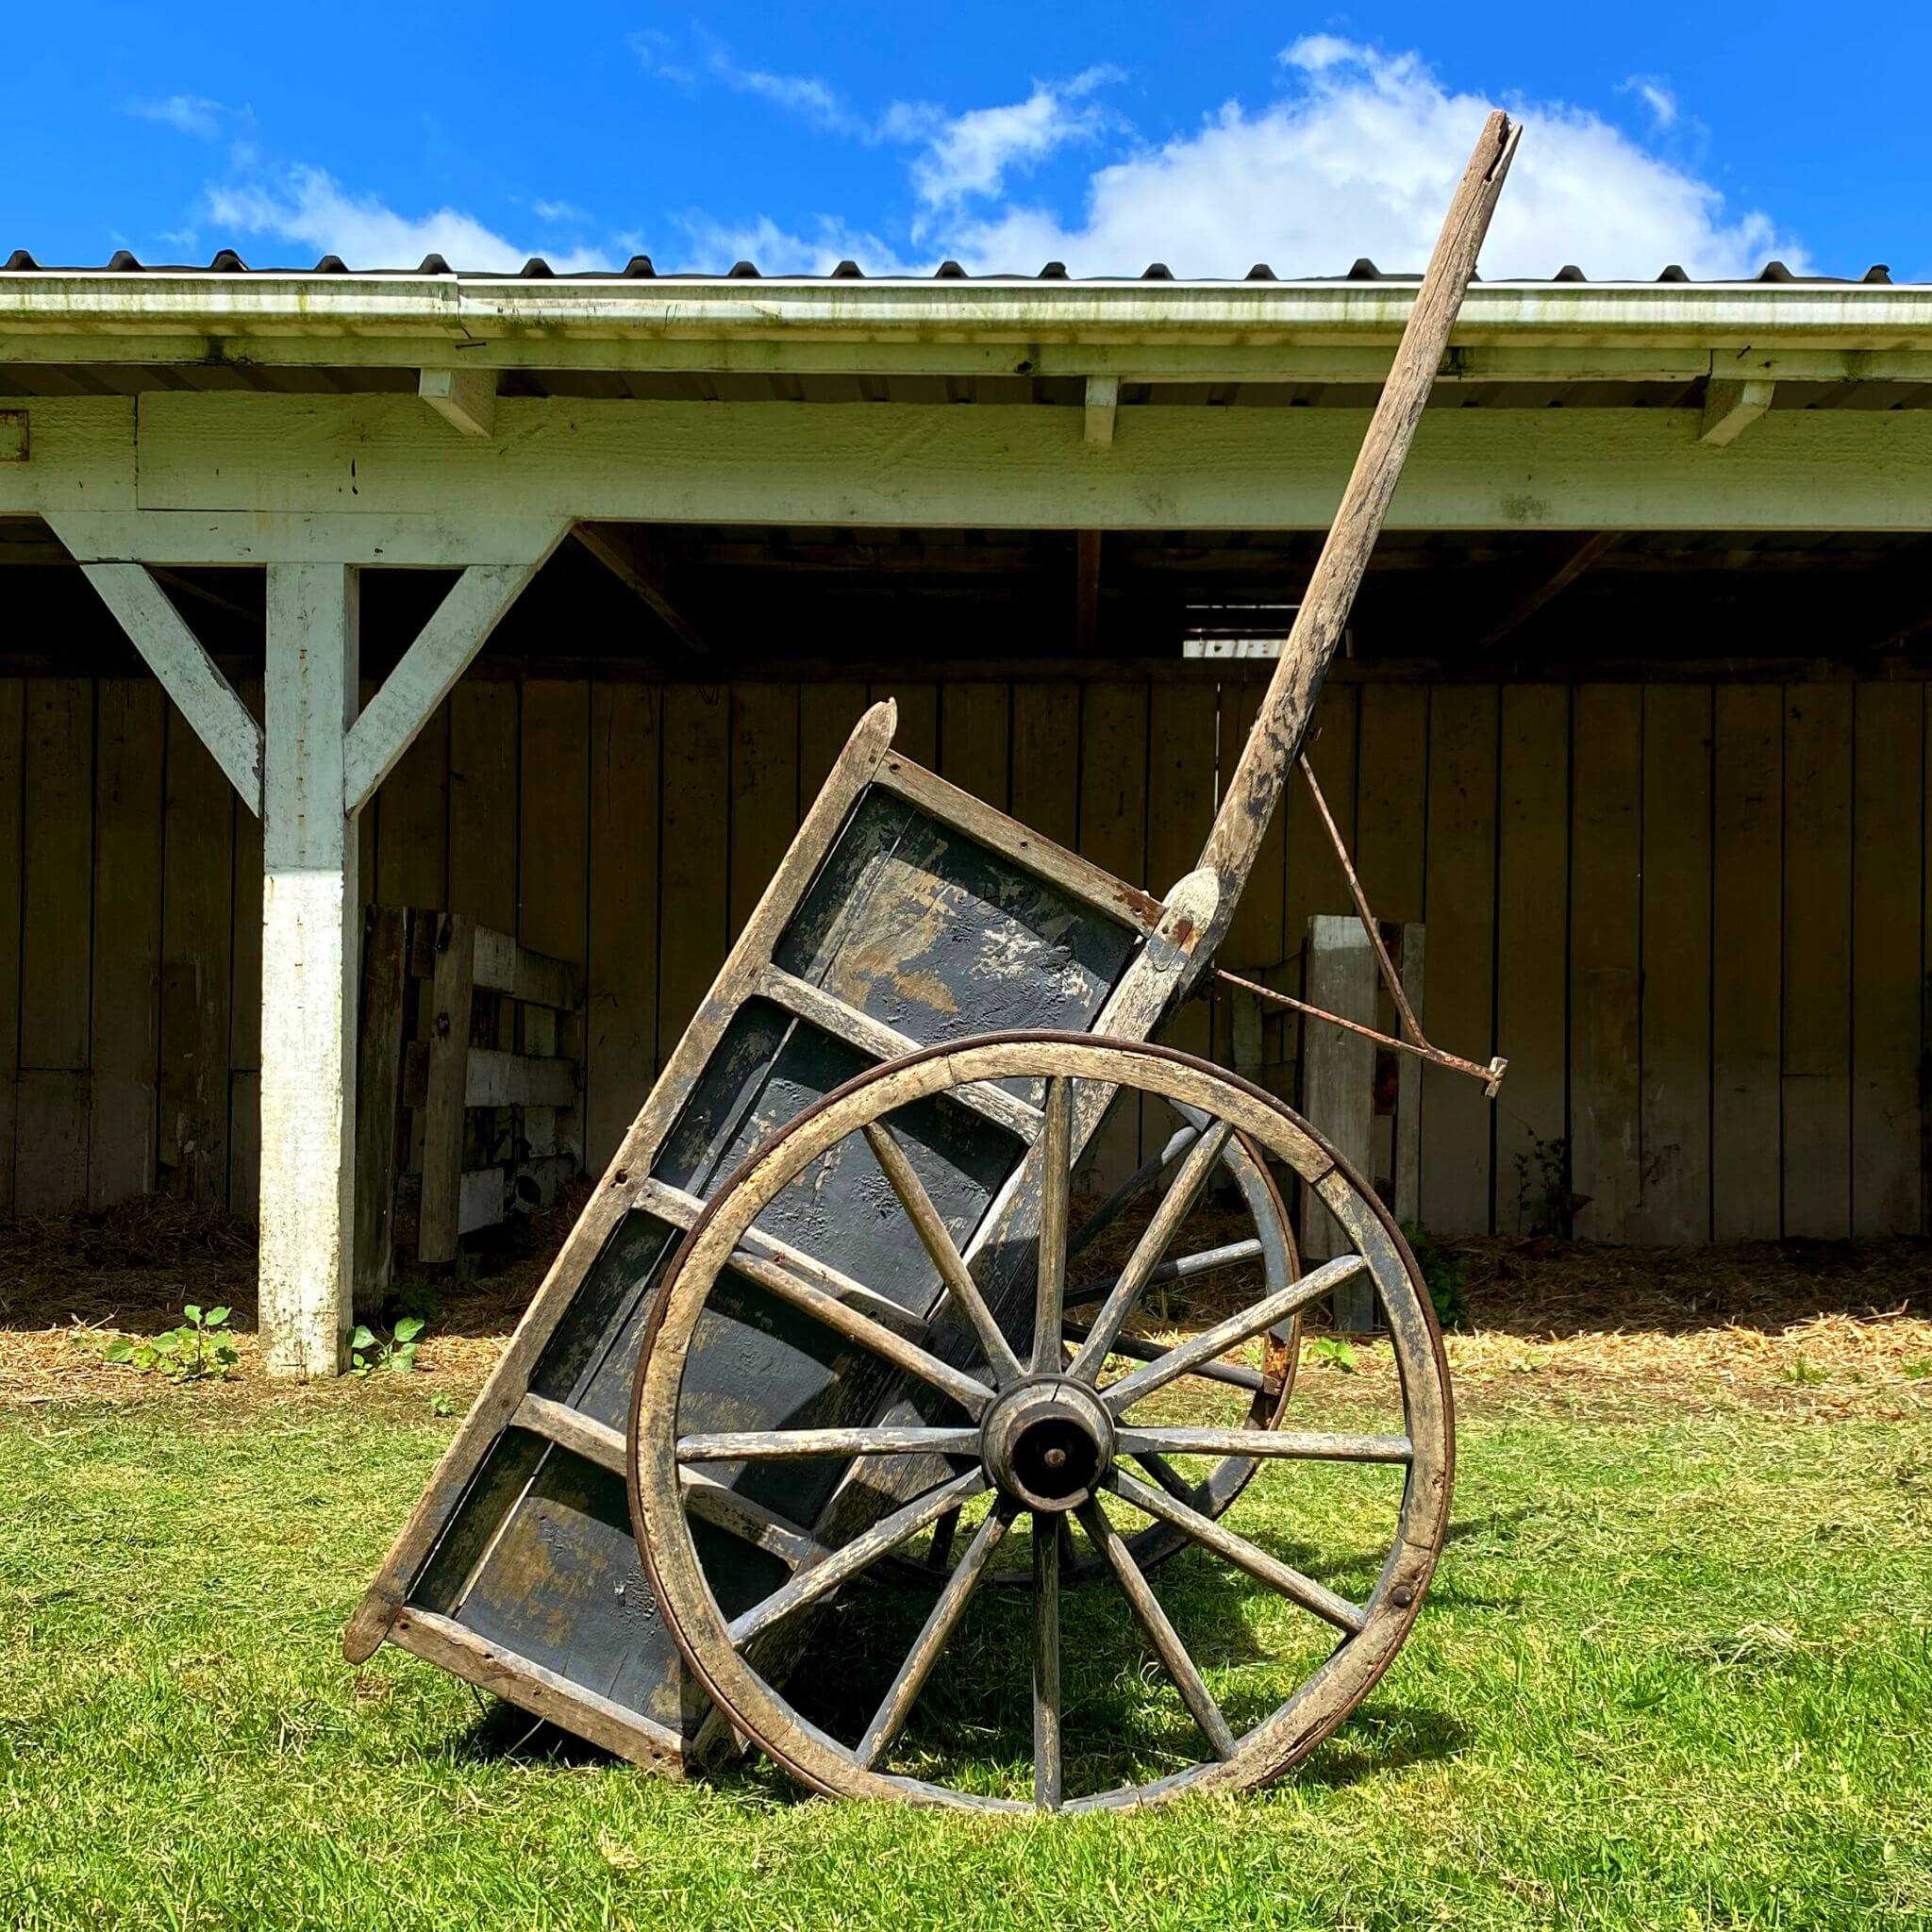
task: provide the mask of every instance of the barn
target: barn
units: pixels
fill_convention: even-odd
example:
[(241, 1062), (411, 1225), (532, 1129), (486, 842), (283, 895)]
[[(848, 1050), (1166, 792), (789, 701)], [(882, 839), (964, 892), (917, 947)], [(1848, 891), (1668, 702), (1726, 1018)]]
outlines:
[[(865, 706), (891, 695), (908, 755), (1128, 882), (1159, 891), (1189, 868), (1327, 525), (1417, 286), (1365, 261), (1334, 279), (1014, 276), (710, 275), (457, 273), (246, 268), (44, 267), (16, 253), (0, 289), (0, 1210), (45, 1216), (164, 1189), (261, 1221), (263, 1328), (271, 1366), (300, 1375), (340, 1366), (357, 1211), (357, 1009), (370, 908), (458, 915), (575, 974), (575, 1077), (541, 1113), (544, 1158), (595, 1174), (608, 1159)], [(1932, 497), (1932, 288), (1800, 278), (1773, 262), (1752, 282), (1482, 282), (1471, 291), (1318, 719), (1312, 767), (1379, 917), (1426, 932), (1424, 1025), (1442, 1046), (1511, 1064), (1500, 1095), (1430, 1066), (1415, 1107), (1414, 1212), (1442, 1235), (1561, 1224), (1585, 1240), (1659, 1244), (1921, 1233), (1932, 1209), (1925, 567)], [(1350, 912), (1347, 884), (1306, 789), (1279, 816), (1222, 963), (1291, 993), (1308, 984), (1310, 921)], [(1316, 1024), (1221, 1002), (1183, 1015), (1175, 1038), (1301, 1094)], [(1131, 1129), (1095, 1157), (1132, 1165)]]

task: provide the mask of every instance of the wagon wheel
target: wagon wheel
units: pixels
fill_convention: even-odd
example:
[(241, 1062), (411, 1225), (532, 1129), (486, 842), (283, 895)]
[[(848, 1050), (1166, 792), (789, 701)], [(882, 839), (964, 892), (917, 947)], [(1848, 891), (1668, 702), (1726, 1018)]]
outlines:
[[(700, 1683), (737, 1729), (809, 1787), (829, 1793), (1017, 1812), (1030, 1807), (1018, 1764), (1031, 1757), (1031, 1807), (1080, 1809), (1160, 1802), (1183, 1792), (1239, 1790), (1280, 1774), (1332, 1732), (1374, 1687), (1410, 1628), (1444, 1537), (1453, 1463), (1451, 1403), (1440, 1336), (1416, 1264), (1386, 1212), (1326, 1144), (1272, 1097), (1187, 1055), (1075, 1034), (996, 1035), (908, 1057), (853, 1081), (768, 1141), (704, 1210), (657, 1299), (637, 1371), (629, 1441), (631, 1510), (665, 1621)], [(879, 1421), (844, 1427), (679, 1434), (686, 1353), (722, 1272), (763, 1206), (852, 1133), (887, 1134), (895, 1110), (966, 1083), (1046, 1076), (1045, 1129), (1009, 1193), (1007, 1231), (1038, 1236), (1028, 1359), (995, 1340), (993, 1315), (962, 1269), (952, 1282), (998, 1367), (974, 1375), (847, 1306), (825, 1302), (841, 1337), (904, 1372), (918, 1396)], [(1301, 1175), (1335, 1216), (1349, 1246), (1341, 1257), (1109, 1380), (1103, 1335), (1062, 1362), (1068, 1172), (1077, 1127), (1120, 1087), (1200, 1109), (1211, 1124), (1202, 1145), (1237, 1131)], [(1208, 1430), (1164, 1419), (1180, 1379), (1364, 1271), (1374, 1286), (1392, 1347), (1400, 1432)], [(795, 1457), (845, 1463), (843, 1482), (791, 1579), (730, 1615), (720, 1606), (694, 1541), (692, 1499), (739, 1470)], [(1281, 1524), (1216, 1522), (1127, 1468), (1133, 1457), (1239, 1454), (1268, 1465), (1233, 1513), (1247, 1517), (1267, 1491), (1293, 1506), (1296, 1540), (1322, 1518), (1323, 1480), (1350, 1484), (1332, 1511), (1326, 1583), (1298, 1545), (1298, 1567), (1266, 1545)], [(841, 1613), (874, 1614), (909, 1600), (874, 1591), (820, 1619), (835, 1591), (963, 1502), (977, 1521), (915, 1637), (890, 1651)], [(971, 1608), (971, 1652), (937, 1687), (971, 1702), (999, 1678), (1031, 1724), (920, 1723), (917, 1706)], [(1006, 1652), (980, 1626), (1014, 1598), (976, 1591), (1003, 1540), (1025, 1520), (1032, 1546), (1032, 1612)], [(1166, 1605), (1127, 1553), (1121, 1529), (1143, 1516), (1183, 1530), (1196, 1554), (1163, 1573)], [(1058, 1548), (1071, 1515), (1120, 1586), (1063, 1599)], [(1357, 1491), (1378, 1477), (1400, 1485), (1365, 1555)], [(1230, 1657), (1181, 1633), (1213, 1612), (1246, 1648)], [(1105, 1333), (1128, 1319), (1138, 1291), (1131, 1268), (1094, 1323)], [(808, 1643), (845, 1639), (847, 1657), (821, 1661), (781, 1689)], [(874, 1663), (891, 1678), (852, 1703), (853, 1679)], [(989, 1735), (1014, 1740), (1000, 1764), (985, 1761)], [(1169, 1202), (1195, 1176), (1191, 1160), (1168, 1188)], [(1130, 1710), (1124, 1744), (1108, 1712)], [(1232, 1618), (1216, 1607), (1242, 1591)]]
[[(1300, 1260), (1286, 1208), (1264, 1158), (1244, 1135), (1228, 1136), (1219, 1158), (1253, 1225), (1248, 1235), (1180, 1255), (1158, 1257), (1145, 1287), (1164, 1291), (1168, 1283), (1215, 1282), (1230, 1271), (1258, 1272), (1268, 1294), (1298, 1279)], [(1266, 1332), (1259, 1364), (1208, 1362), (1191, 1369), (1189, 1381), (1217, 1399), (1213, 1421), (1236, 1428), (1264, 1429), (1279, 1424), (1291, 1394), (1300, 1349), (1301, 1316), (1298, 1309)], [(1175, 1182), (1178, 1167), (1213, 1124), (1198, 1108), (1184, 1108), (1177, 1130), (1131, 1176), (1071, 1229), (1066, 1250), (1070, 1275), (1077, 1257), (1158, 1184)], [(1191, 1507), (1213, 1518), (1224, 1514), (1262, 1465), (1257, 1457), (1230, 1455), (1217, 1460), (1199, 1480), (1182, 1483), (1172, 1462), (1149, 1457), (1146, 1471)], [(952, 1510), (936, 1522), (923, 1552), (915, 1557), (896, 1553), (882, 1559), (881, 1574), (930, 1589), (944, 1585), (957, 1549), (960, 1510)], [(1093, 1268), (1067, 1283), (1062, 1335), (1068, 1356), (1086, 1341), (1096, 1306), (1118, 1285), (1119, 1269)], [(1189, 1546), (1188, 1533), (1169, 1523), (1154, 1521), (1123, 1539), (1139, 1568), (1149, 1572)], [(1098, 1554), (1074, 1542), (1070, 1528), (1059, 1540), (1060, 1586), (1080, 1587), (1112, 1577), (1111, 1568)], [(1145, 1340), (1124, 1334), (1114, 1340), (1109, 1366), (1123, 1373), (1160, 1352)], [(997, 1586), (1032, 1589), (1031, 1567), (993, 1570), (986, 1579)]]

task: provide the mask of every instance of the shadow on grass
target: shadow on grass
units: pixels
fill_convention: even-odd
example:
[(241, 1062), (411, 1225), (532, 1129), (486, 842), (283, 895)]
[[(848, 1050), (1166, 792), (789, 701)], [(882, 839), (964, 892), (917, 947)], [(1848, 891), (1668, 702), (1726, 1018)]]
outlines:
[(623, 1760), (608, 1751), (515, 1706), (502, 1702), (489, 1702), (472, 1724), (451, 1743), (452, 1755), (461, 1761), (550, 1766), (572, 1769), (622, 1766)]

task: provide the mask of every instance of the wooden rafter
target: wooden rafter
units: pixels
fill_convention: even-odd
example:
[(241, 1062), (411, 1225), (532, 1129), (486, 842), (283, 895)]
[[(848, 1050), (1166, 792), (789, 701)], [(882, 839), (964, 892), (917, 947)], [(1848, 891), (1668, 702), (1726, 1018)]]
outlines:
[(1510, 635), (1551, 602), (1623, 539), (1624, 531), (1595, 531), (1569, 552), (1556, 570), (1515, 604), (1477, 644), (1474, 656), (1482, 657), (1493, 651)]
[(656, 614), (692, 658), (711, 658), (713, 648), (701, 625), (692, 616), (688, 591), (677, 559), (666, 541), (657, 532), (642, 526), (580, 523), (574, 531), (578, 541)]

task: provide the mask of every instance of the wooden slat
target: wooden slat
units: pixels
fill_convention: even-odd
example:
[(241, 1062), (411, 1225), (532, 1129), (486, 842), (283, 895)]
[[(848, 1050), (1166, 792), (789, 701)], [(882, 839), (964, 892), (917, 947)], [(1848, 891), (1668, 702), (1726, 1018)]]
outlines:
[[(1298, 773), (1291, 781), (1274, 828), (1263, 843), (1250, 891), (1258, 893), (1263, 927), (1271, 922), (1266, 908), (1271, 896), (1280, 900), (1284, 989), (1291, 991), (1311, 917), (1352, 912), (1352, 901), (1333, 846), (1304, 779)], [(1329, 686), (1318, 698), (1307, 754), (1342, 839), (1352, 846), (1356, 832), (1357, 693), (1354, 687)], [(1264, 1023), (1263, 1058), (1282, 1070), (1262, 1082), (1288, 1097), (1293, 1090), (1284, 1085), (1308, 1037), (1307, 1026), (1298, 1015), (1272, 1012)]]
[(515, 1055), (493, 1049), (472, 1048), (469, 1053), (464, 1104), (470, 1108), (528, 1107), (533, 1108), (567, 1108), (575, 1104), (577, 1063), (569, 1058)]
[(1570, 693), (1565, 687), (1507, 686), (1501, 695), (1498, 829), (1497, 991), (1496, 1047), (1511, 1063), (1496, 1105), (1495, 1196), (1499, 1233), (1561, 1232), (1566, 1216), (1562, 1171), (1567, 1086), (1565, 972), (1569, 875)]
[[(524, 685), (521, 709), (518, 939), (525, 948), (583, 968), (587, 962), (589, 924), (589, 866), (591, 706), (590, 685), (584, 680), (533, 680)], [(517, 1044), (563, 1053), (580, 1052), (582, 1030), (574, 1021), (559, 1027), (525, 1008), (519, 1021), (525, 1031)], [(575, 1108), (557, 1124), (558, 1138), (581, 1150), (583, 1124)], [(534, 1041), (530, 1031), (533, 1022), (541, 1030)]]
[(806, 683), (800, 689), (800, 753), (799, 803), (801, 818), (818, 794), (851, 733), (869, 703), (865, 685), (857, 682), (830, 681)]
[[(1010, 815), (1041, 835), (1071, 850), (1078, 836), (1079, 783), (1080, 689), (1069, 681), (1016, 684), (1012, 698), (1013, 750), (1009, 799)], [(1146, 883), (1158, 892), (1173, 881), (1149, 879)]]
[[(1423, 684), (1367, 684), (1360, 687), (1355, 851), (1357, 873), (1378, 917), (1385, 922), (1405, 923), (1420, 920), (1423, 913), (1429, 689)], [(1507, 711), (1511, 696), (1524, 694), (1514, 687), (1504, 695)]]
[(1781, 1114), (1783, 698), (1777, 686), (1720, 685), (1714, 693), (1712, 956), (1712, 1235), (1719, 1241), (1776, 1239), (1781, 1231)]
[(930, 770), (938, 767), (939, 685), (897, 678), (873, 682), (869, 691), (869, 703), (891, 698), (898, 706), (898, 724), (893, 742), (895, 751)]
[(355, 1152), (355, 1229), (352, 1247), (352, 1284), (358, 1312), (375, 1301), (391, 1277), (394, 1239), (392, 1224), (394, 1182), (404, 1151), (399, 1133), (402, 1039), (407, 1003), (415, 996), (408, 967), (409, 921), (416, 916), (400, 908), (376, 906), (366, 912), (358, 994)]
[(468, 914), (486, 926), (508, 933), (517, 927), (518, 833), (518, 687), (502, 680), (465, 680), (458, 685), (447, 701), (449, 754), (448, 909)]
[[(1150, 712), (1148, 765), (1147, 885), (1156, 893), (1164, 893), (1191, 870), (1211, 820), (1214, 804), (1218, 692), (1209, 686), (1177, 686), (1162, 692)], [(1213, 1053), (1212, 1008), (1207, 1000), (1188, 1002), (1169, 1022), (1159, 1037), (1167, 1043), (1206, 1058)], [(1142, 1097), (1139, 1156), (1143, 1161), (1172, 1132), (1176, 1119), (1163, 1103)]]
[(1851, 1191), (1852, 691), (1848, 685), (1789, 686), (1785, 705), (1785, 866), (1783, 1024), (1784, 1235), (1842, 1240), (1851, 1229)]
[(1082, 855), (1041, 837), (1037, 830), (894, 752), (880, 764), (875, 782), (1024, 869), (1124, 922), (1151, 932), (1158, 923), (1161, 906), (1149, 893)]
[(731, 695), (729, 864), (730, 868), (729, 935), (734, 938), (750, 916), (796, 828), (799, 810), (799, 691), (795, 683), (743, 682), (733, 686)]
[[(233, 841), (233, 903), (231, 912), (231, 993), (228, 1060), (231, 1071), (258, 1071), (260, 1056), (263, 908), (263, 846), (260, 816), (237, 796), (231, 816)], [(258, 676), (237, 681), (236, 690), (250, 716), (259, 721), (263, 708), (263, 682)], [(233, 1171), (235, 1153), (231, 1144), (230, 1166)]]
[(75, 1071), (88, 1067), (90, 1052), (89, 954), (90, 950), (94, 686), (91, 679), (34, 678), (26, 682), (23, 845), (23, 925), (20, 1034), (22, 1064), (35, 1069)]
[[(1589, 684), (1576, 690), (1573, 702), (1571, 960), (1571, 1155), (1574, 1191), (1586, 1198), (1575, 1213), (1574, 1231), (1580, 1238), (1610, 1241), (1631, 1238), (1641, 1201), (1639, 1157), (1639, 973), (1641, 761), (1641, 688)], [(1441, 972), (1445, 948), (1431, 924), (1430, 977)]]
[(12, 1212), (19, 1044), (20, 954), (23, 874), (22, 801), (25, 685), (21, 679), (0, 677), (0, 1214)]
[(584, 1003), (584, 969), (575, 962), (536, 952), (505, 932), (476, 924), (474, 978), (477, 989), (507, 994), (518, 1002), (560, 1012), (574, 1011)]
[(158, 1113), (158, 1017), (165, 699), (158, 682), (119, 678), (102, 680), (99, 689), (92, 883), (95, 937), (92, 974), (92, 1053), (88, 1201), (96, 1209), (153, 1187)]
[(1924, 874), (1924, 687), (1864, 684), (1856, 689), (1854, 784), (1852, 990), (1853, 1042), (1851, 1151), (1853, 1234), (1859, 1237), (1917, 1233), (1921, 1223), (1919, 1058), (1922, 1027), (1921, 909), (1910, 885)]
[[(1424, 1026), (1434, 1042), (1474, 1061), (1486, 1061), (1492, 1052), (1499, 693), (1493, 685), (1454, 685), (1438, 687), (1431, 697), (1424, 912), (1427, 951)], [(1491, 1108), (1475, 1081), (1432, 1065), (1423, 1069), (1420, 1209), (1424, 1226), (1439, 1234), (1488, 1232), (1491, 1219)]]
[(453, 1259), (461, 1231), (461, 1191), (474, 970), (475, 922), (454, 913), (439, 920), (437, 960), (428, 1011), (426, 1094), (422, 1111), (421, 1191), (416, 1238), (417, 1259), (427, 1263)]
[(441, 908), (449, 903), (448, 844), (450, 815), (449, 778), (449, 714), (447, 704), (437, 707), (380, 787), (369, 806), (376, 814), (377, 902), (385, 905)]
[(1711, 692), (1700, 686), (1648, 687), (1643, 693), (1642, 919), (1640, 1139), (1642, 1189), (1641, 1236), (1649, 1241), (1675, 1245), (1707, 1241), (1710, 1222)]
[(233, 891), (233, 793), (230, 784), (172, 704), (168, 715), (163, 872), (160, 1014), (160, 1095), (158, 1186), (205, 1206), (225, 1204), (227, 1185)]
[(1011, 694), (1009, 686), (999, 682), (963, 681), (946, 685), (941, 691), (941, 730), (938, 768), (943, 777), (1004, 811), (1008, 805), (1011, 743)]
[(668, 1058), (716, 974), (729, 943), (724, 853), (728, 833), (727, 754), (729, 712), (719, 689), (673, 683), (664, 687), (660, 927), (661, 931), (658, 1041), (659, 1063)]
[(661, 690), (646, 685), (599, 683), (592, 688), (590, 787), (590, 956), (588, 984), (585, 1121), (587, 1164), (594, 1173), (605, 1167), (648, 1091), (658, 1065), (659, 820)]
[[(1081, 696), (1079, 855), (1122, 880), (1139, 886), (1146, 877), (1148, 692), (1144, 685), (1088, 685)], [(1104, 1194), (1132, 1174), (1140, 1160), (1140, 1120), (1138, 1107), (1117, 1108), (1090, 1141), (1081, 1173)]]
[(19, 1074), (18, 1125), (15, 1152), (15, 1208), (22, 1215), (61, 1216), (84, 1208), (87, 1199), (90, 1080), (87, 1072), (25, 1069)]
[[(881, 1062), (918, 1050), (919, 1042), (815, 985), (773, 964), (765, 964), (754, 976), (753, 992), (808, 1021), (815, 1027), (846, 1042)], [(1028, 1141), (1039, 1132), (1041, 1111), (990, 1083), (974, 1083), (953, 1090), (951, 1098)]]
[(261, 1148), (258, 1070), (231, 1070), (229, 1081), (230, 1104), (229, 1161), (228, 1173), (229, 1212), (240, 1220), (254, 1222), (258, 1218)]

